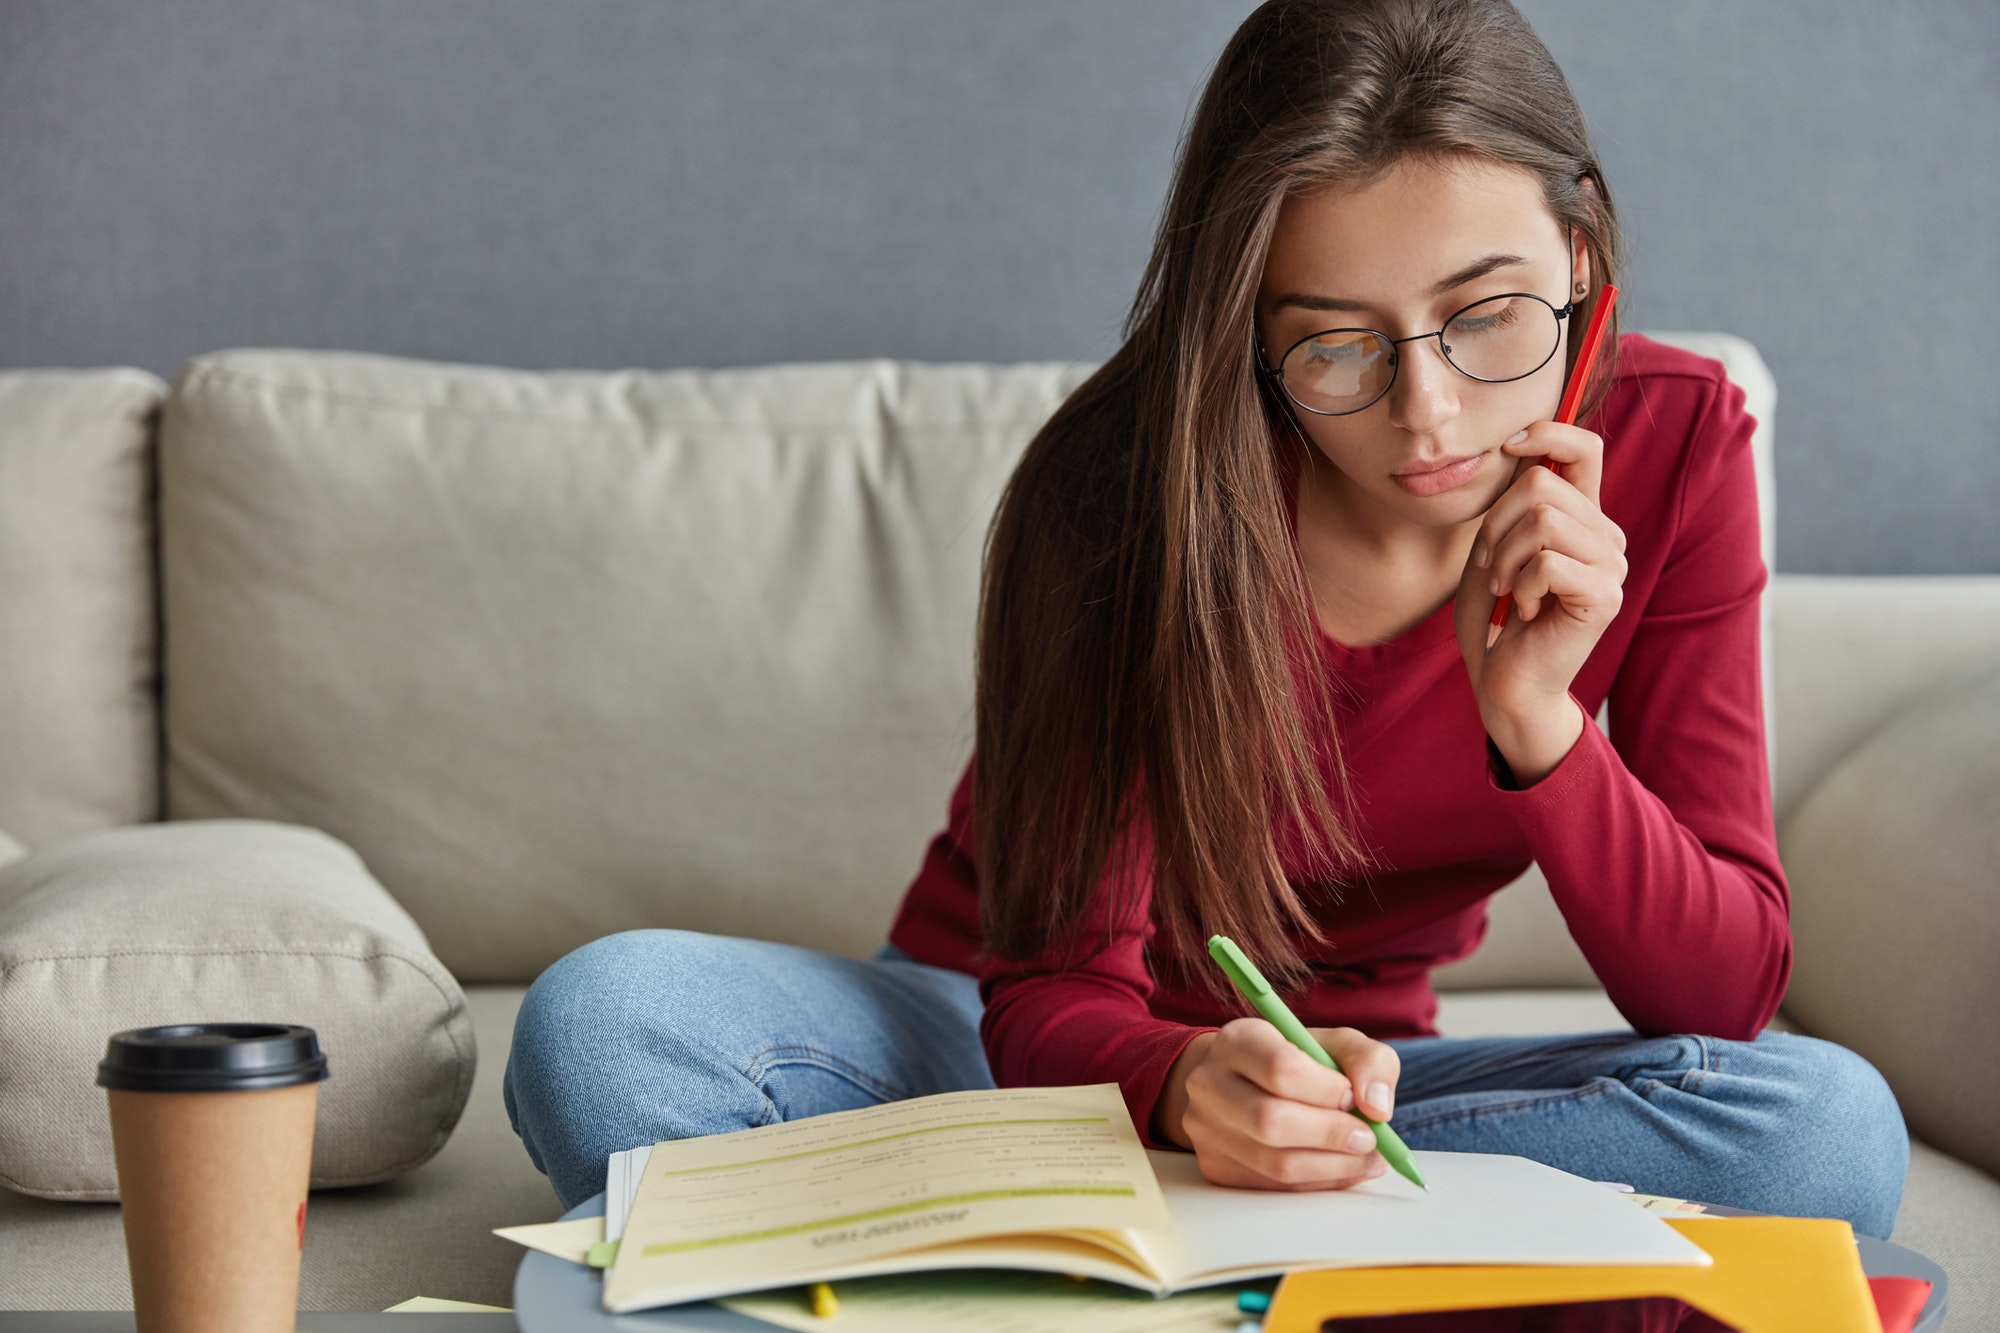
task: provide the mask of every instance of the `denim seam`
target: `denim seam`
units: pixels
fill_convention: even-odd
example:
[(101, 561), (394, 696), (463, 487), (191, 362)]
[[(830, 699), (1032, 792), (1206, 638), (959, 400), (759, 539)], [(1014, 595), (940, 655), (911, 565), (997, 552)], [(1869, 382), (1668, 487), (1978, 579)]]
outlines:
[(779, 1118), (775, 1103), (764, 1086), (764, 1078), (768, 1072), (782, 1064), (810, 1064), (849, 1079), (858, 1085), (888, 1101), (906, 1100), (910, 1094), (896, 1086), (874, 1077), (858, 1067), (830, 1052), (812, 1046), (772, 1046), (752, 1057), (744, 1072), (763, 1097), (775, 1120)]
[(1676, 1081), (1680, 1089), (1694, 1095), (1700, 1095), (1706, 1076), (1715, 1071), (1715, 1052), (1708, 1037), (1698, 1034), (1689, 1034), (1698, 1046), (1699, 1058), (1694, 1067), (1683, 1072)]

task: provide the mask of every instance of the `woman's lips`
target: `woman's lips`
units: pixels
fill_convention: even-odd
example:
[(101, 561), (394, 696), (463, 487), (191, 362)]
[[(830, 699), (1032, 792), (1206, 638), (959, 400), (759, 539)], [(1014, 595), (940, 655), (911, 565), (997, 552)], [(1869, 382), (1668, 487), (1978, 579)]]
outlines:
[(1433, 496), (1455, 488), (1471, 480), (1481, 468), (1486, 455), (1480, 454), (1427, 471), (1394, 474), (1394, 480), (1409, 493), (1420, 496)]

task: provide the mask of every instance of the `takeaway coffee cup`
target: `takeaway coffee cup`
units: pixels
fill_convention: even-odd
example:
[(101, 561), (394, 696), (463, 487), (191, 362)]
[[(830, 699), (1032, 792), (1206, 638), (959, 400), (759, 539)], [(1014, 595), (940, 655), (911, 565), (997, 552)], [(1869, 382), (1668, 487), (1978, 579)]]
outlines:
[(111, 1036), (96, 1080), (107, 1092), (138, 1333), (189, 1333), (222, 1329), (237, 1333), (290, 1333), (294, 1329), (318, 1084), (329, 1072), (314, 1030), (290, 1024), (212, 1023), (132, 1029)]

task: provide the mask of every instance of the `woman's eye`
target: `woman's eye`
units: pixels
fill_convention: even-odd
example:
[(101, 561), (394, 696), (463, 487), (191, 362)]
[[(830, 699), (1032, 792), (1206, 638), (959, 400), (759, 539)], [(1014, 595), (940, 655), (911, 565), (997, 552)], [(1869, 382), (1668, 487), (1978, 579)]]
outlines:
[(1498, 309), (1489, 309), (1489, 313), (1460, 316), (1452, 321), (1451, 328), (1463, 334), (1485, 333), (1511, 327), (1521, 320), (1520, 302), (1510, 301)]

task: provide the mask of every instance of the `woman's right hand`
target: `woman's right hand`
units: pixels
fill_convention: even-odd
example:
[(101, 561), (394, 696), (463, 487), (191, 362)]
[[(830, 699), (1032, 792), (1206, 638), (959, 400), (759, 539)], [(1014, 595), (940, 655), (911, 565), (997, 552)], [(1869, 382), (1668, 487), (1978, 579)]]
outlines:
[(1369, 1125), (1353, 1113), (1357, 1087), (1361, 1090), (1361, 1111), (1378, 1121), (1390, 1119), (1400, 1065), (1395, 1050), (1351, 1028), (1310, 1030), (1345, 1073), (1326, 1068), (1291, 1044), (1267, 1021), (1246, 1016), (1195, 1038), (1172, 1065), (1153, 1113), (1153, 1139), (1193, 1149), (1204, 1177), (1218, 1185), (1293, 1191), (1345, 1188), (1376, 1177), (1386, 1170)]

